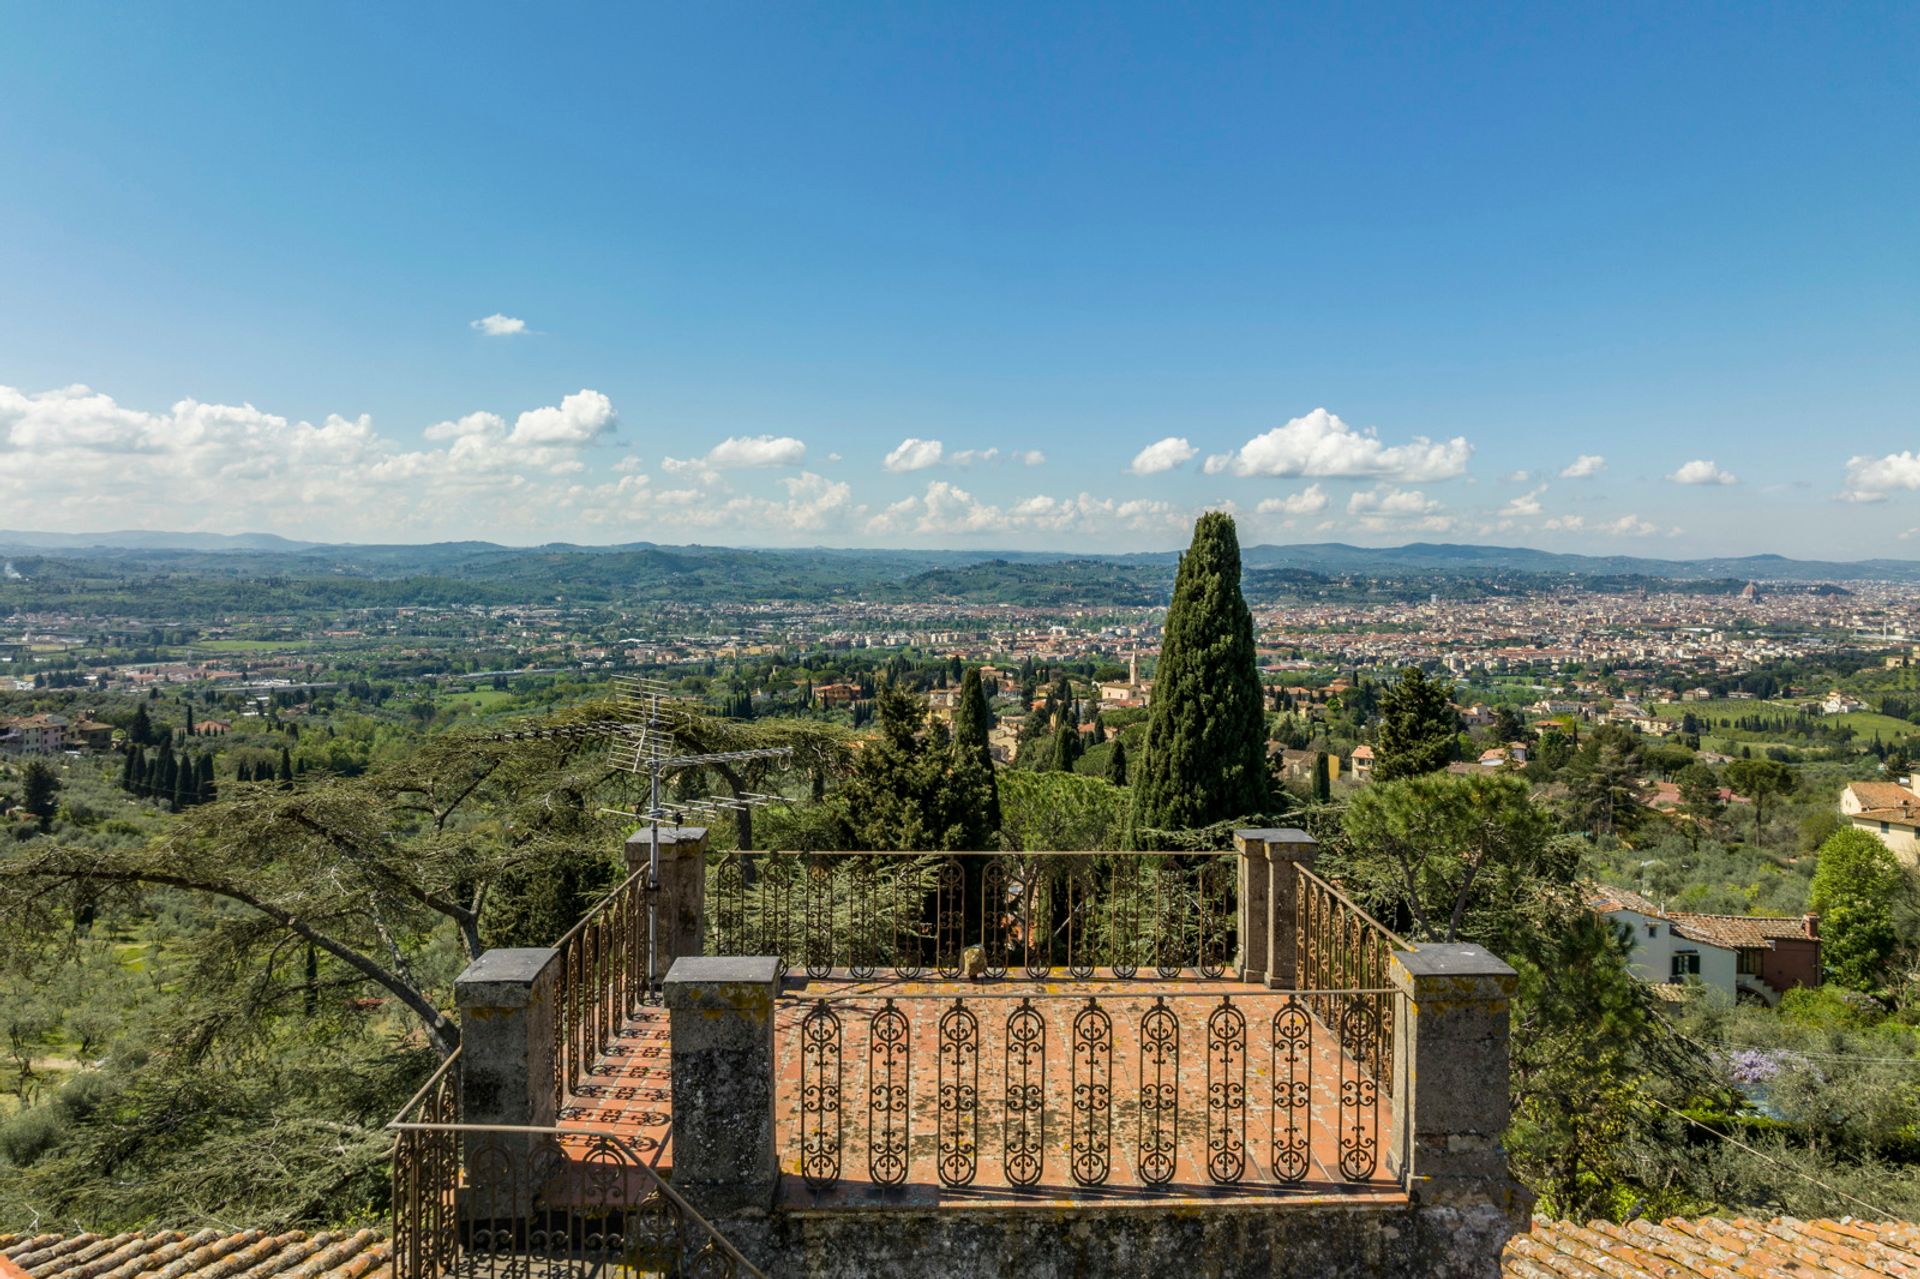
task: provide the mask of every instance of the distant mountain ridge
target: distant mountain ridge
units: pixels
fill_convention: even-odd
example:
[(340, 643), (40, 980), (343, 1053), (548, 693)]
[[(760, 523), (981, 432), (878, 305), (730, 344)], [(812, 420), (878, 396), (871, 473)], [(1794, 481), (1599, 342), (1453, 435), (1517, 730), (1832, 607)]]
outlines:
[[(190, 552), (213, 554), (284, 556), (336, 565), (429, 572), (514, 558), (589, 557), (608, 556), (630, 560), (660, 557), (691, 569), (741, 557), (856, 562), (907, 572), (952, 569), (997, 562), (1012, 565), (1047, 565), (1071, 561), (1120, 564), (1172, 564), (1179, 558), (1176, 551), (1118, 554), (962, 549), (756, 548), (638, 542), (604, 545), (556, 543), (524, 548), (482, 541), (400, 544), (320, 543), (265, 533), (226, 534), (131, 530), (91, 533), (58, 533), (0, 530), (0, 553), (66, 552), (70, 554)], [(1920, 581), (1920, 561), (1881, 559), (1846, 562), (1795, 559), (1776, 554), (1688, 559), (1566, 553), (1518, 547), (1416, 542), (1397, 547), (1365, 547), (1329, 542), (1244, 547), (1242, 556), (1249, 569), (1300, 569), (1328, 575), (1415, 571), (1472, 574), (1503, 571), (1535, 574), (1634, 575), (1675, 580), (1743, 578), (1754, 581)]]

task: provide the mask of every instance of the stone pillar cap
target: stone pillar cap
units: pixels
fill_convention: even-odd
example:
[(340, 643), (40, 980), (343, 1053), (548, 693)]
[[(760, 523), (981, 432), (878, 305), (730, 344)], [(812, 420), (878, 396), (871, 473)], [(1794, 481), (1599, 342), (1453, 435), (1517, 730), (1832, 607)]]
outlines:
[(779, 979), (779, 958), (774, 956), (685, 956), (675, 960), (664, 981), (666, 987), (694, 985), (773, 983)]
[[(662, 825), (659, 830), (659, 844), (663, 849), (682, 843), (696, 843), (706, 839), (708, 835), (708, 828), (696, 826), (672, 826)], [(652, 848), (652, 828), (643, 828), (628, 836), (626, 843), (628, 847), (639, 847)]]
[(1395, 960), (1413, 976), (1515, 976), (1515, 970), (1483, 947), (1466, 943), (1421, 943), (1410, 949), (1393, 952)]
[(1256, 840), (1269, 845), (1274, 844), (1311, 845), (1317, 842), (1304, 830), (1297, 828), (1263, 828), (1259, 829), (1235, 829), (1234, 838), (1251, 841)]
[(456, 1001), (460, 1006), (519, 1007), (528, 1002), (532, 988), (558, 952), (552, 948), (500, 948), (488, 950), (470, 963), (455, 979)]

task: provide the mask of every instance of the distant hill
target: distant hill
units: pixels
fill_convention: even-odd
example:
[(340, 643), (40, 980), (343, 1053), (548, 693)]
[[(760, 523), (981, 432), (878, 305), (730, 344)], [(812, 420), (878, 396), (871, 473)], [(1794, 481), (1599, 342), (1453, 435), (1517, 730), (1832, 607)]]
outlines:
[[(1088, 608), (1164, 604), (1171, 592), (1178, 552), (1113, 555), (1061, 552), (801, 548), (762, 549), (646, 543), (513, 547), (478, 541), (404, 545), (309, 544), (268, 534), (230, 535), (133, 531), (92, 534), (0, 533), (0, 552), (14, 572), (0, 575), (0, 611), (80, 608), (139, 616), (192, 607), (235, 609), (550, 602), (635, 602), (737, 603), (778, 599), (934, 601)], [(1321, 543), (1246, 547), (1245, 590), (1253, 603), (1300, 598), (1370, 600), (1570, 587), (1603, 591), (1683, 589), (1729, 595), (1751, 580), (1781, 588), (1843, 590), (1833, 583), (1920, 582), (1920, 561), (1881, 560), (1844, 563), (1795, 560), (1776, 555), (1690, 560), (1554, 553), (1527, 548), (1431, 543), (1385, 548)]]
[(223, 534), (128, 530), (112, 532), (71, 534), (0, 530), (0, 550), (11, 551), (59, 549), (117, 549), (228, 551), (293, 551), (314, 547), (315, 543), (295, 541), (268, 533)]

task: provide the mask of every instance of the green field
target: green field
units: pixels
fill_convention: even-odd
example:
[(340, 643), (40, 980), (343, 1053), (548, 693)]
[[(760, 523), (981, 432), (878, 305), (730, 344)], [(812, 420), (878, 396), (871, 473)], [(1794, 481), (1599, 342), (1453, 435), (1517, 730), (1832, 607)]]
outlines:
[(514, 702), (515, 695), (507, 691), (488, 688), (482, 688), (449, 695), (436, 700), (440, 702), (460, 705), (470, 708), (475, 714), (483, 714), (506, 707)]
[(262, 640), (250, 639), (225, 639), (206, 641), (189, 646), (192, 650), (214, 653), (228, 652), (241, 653), (272, 651), (295, 651), (308, 649), (314, 646), (314, 641), (309, 639)]
[[(1722, 728), (1717, 722), (1720, 718), (1738, 719), (1743, 716), (1767, 716), (1790, 720), (1799, 712), (1800, 702), (1715, 699), (1702, 702), (1680, 703), (1652, 708), (1660, 718), (1677, 722), (1690, 712), (1717, 734), (1744, 730)], [(1815, 724), (1826, 726), (1844, 726), (1852, 729), (1858, 737), (1871, 738), (1876, 732), (1886, 739), (1920, 734), (1920, 725), (1872, 711), (1863, 711), (1830, 716), (1815, 714), (1809, 716)], [(1766, 734), (1752, 733), (1746, 735), (1757, 738)]]

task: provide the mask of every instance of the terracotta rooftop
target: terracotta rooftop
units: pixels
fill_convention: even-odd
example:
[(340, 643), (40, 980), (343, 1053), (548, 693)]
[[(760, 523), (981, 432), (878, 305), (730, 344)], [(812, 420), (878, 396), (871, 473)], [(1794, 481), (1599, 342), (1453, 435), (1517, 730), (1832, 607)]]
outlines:
[(1910, 1223), (1868, 1223), (1851, 1220), (1675, 1219), (1659, 1222), (1639, 1221), (1623, 1225), (1535, 1220), (1530, 1234), (1514, 1238), (1505, 1249), (1502, 1279), (1762, 1279), (1887, 1276), (1896, 1279), (1920, 1276), (1920, 1228)]
[(1904, 804), (1920, 804), (1920, 795), (1904, 786), (1894, 782), (1853, 782), (1847, 787), (1854, 795), (1864, 809), (1898, 809)]
[(1768, 949), (1777, 940), (1809, 940), (1815, 936), (1807, 917), (1771, 918), (1674, 912), (1668, 915), (1675, 930), (1685, 937), (1730, 949)]
[(192, 1234), (167, 1231), (113, 1234), (0, 1234), (0, 1279), (214, 1279), (391, 1279), (390, 1247), (383, 1234), (372, 1230), (273, 1234), (255, 1229), (234, 1233), (208, 1229)]
[(1898, 807), (1874, 808), (1864, 809), (1850, 816), (1860, 819), (1880, 821), (1911, 826), (1920, 825), (1920, 801), (1910, 801)]
[[(1597, 1221), (1586, 1224), (1535, 1219), (1528, 1234), (1515, 1237), (1505, 1249), (1501, 1279), (1861, 1279), (1867, 1276), (1920, 1279), (1920, 1226), (1905, 1222), (1871, 1223), (1852, 1220), (1676, 1218), (1660, 1222), (1638, 1221), (1622, 1225)], [(0, 1233), (0, 1279), (163, 1279), (391, 1279), (390, 1250), (384, 1235), (374, 1231), (270, 1234), (255, 1230), (229, 1234), (209, 1229), (190, 1235), (174, 1232), (75, 1235)]]
[(1631, 891), (1603, 884), (1590, 884), (1588, 888), (1586, 903), (1590, 910), (1601, 912), (1625, 910), (1656, 918), (1663, 918), (1666, 914), (1658, 905), (1645, 897)]

